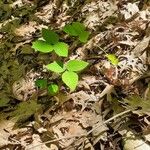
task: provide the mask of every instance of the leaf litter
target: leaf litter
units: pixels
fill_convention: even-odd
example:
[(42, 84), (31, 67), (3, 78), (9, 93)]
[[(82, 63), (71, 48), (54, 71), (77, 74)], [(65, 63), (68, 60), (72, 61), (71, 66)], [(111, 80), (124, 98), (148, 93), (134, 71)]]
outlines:
[[(121, 149), (127, 145), (130, 147), (131, 143), (139, 148), (148, 147), (146, 143), (149, 139), (149, 94), (148, 84), (150, 84), (149, 73), (149, 22), (150, 16), (149, 7), (150, 5), (148, 1), (110, 1), (64, 1), (60, 0), (50, 1), (45, 0), (41, 2), (23, 1), (10, 2), (4, 6), (1, 11), (4, 15), (0, 23), (0, 37), (1, 46), (0, 57), (1, 61), (0, 65), (1, 73), (0, 71), (1, 93), (0, 104), (2, 115), (6, 117), (1, 122), (7, 123), (6, 118), (9, 119), (13, 116), (16, 120), (11, 124), (18, 129), (8, 131), (5, 125), (1, 127), (1, 146), (2, 149), (52, 149), (84, 149), (88, 148), (93, 149)], [(80, 73), (80, 79), (78, 87), (75, 92), (70, 93), (63, 87), (60, 94), (53, 96), (47, 96), (45, 90), (41, 91), (35, 86), (35, 80), (39, 78), (49, 78), (55, 81), (51, 74), (42, 69), (42, 64), (46, 65), (45, 61), (50, 62), (46, 60), (47, 56), (38, 54), (21, 52), (21, 48), (30, 43), (36, 38), (42, 37), (38, 31), (47, 26), (55, 30), (62, 29), (67, 24), (77, 20), (83, 22), (86, 27), (92, 32), (86, 44), (74, 43), (70, 38), (60, 35), (66, 42), (71, 43), (71, 51), (70, 60), (75, 59), (87, 60), (91, 65), (85, 71)], [(106, 53), (114, 56), (118, 61), (115, 66), (105, 57)], [(133, 144), (132, 140), (125, 140), (132, 137), (136, 138), (137, 143)], [(122, 113), (120, 118), (113, 120), (114, 115), (118, 115)], [(139, 138), (139, 133), (145, 138), (142, 142)], [(20, 124), (23, 128), (20, 129), (16, 126)], [(126, 110), (133, 113), (124, 114)], [(22, 116), (17, 120), (17, 115)], [(48, 59), (53, 58), (49, 54)], [(1, 2), (2, 7), (5, 4)], [(3, 135), (6, 139), (2, 139)], [(112, 119), (109, 123), (109, 118)]]

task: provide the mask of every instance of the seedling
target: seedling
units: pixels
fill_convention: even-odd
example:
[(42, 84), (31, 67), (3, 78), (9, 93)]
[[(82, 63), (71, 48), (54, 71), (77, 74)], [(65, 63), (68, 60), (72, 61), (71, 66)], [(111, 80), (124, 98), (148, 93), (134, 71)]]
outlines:
[(56, 94), (58, 91), (59, 90), (58, 85), (54, 84), (55, 83), (48, 84), (46, 79), (37, 79), (35, 82), (35, 84), (38, 88), (43, 90), (47, 90), (48, 94), (52, 95), (50, 96), (56, 95)]
[[(71, 91), (74, 91), (78, 83), (79, 78), (77, 73), (82, 70), (88, 66), (88, 63), (84, 61), (80, 60), (71, 60), (66, 63), (59, 62), (58, 60), (55, 61), (45, 66), (47, 69), (53, 72), (60, 74), (61, 76), (62, 81), (69, 87)], [(59, 56), (63, 57), (67, 57), (68, 55), (68, 47), (69, 47), (66, 43), (62, 42), (59, 41), (59, 36), (53, 31), (44, 28), (43, 30), (42, 28), (42, 35), (43, 39), (38, 39), (37, 41), (33, 42), (32, 48), (33, 48), (37, 51), (45, 53), (49, 53), (53, 51)], [(67, 33), (72, 36), (77, 36), (81, 42), (86, 42), (89, 36), (89, 32), (87, 31), (85, 31), (85, 26), (82, 24), (78, 22), (74, 22), (70, 25), (66, 25), (63, 30)], [(55, 95), (58, 91), (58, 85), (54, 84), (50, 84), (50, 85), (47, 84), (47, 80), (41, 79), (40, 79), (36, 81), (36, 85), (40, 88), (43, 89), (47, 89), (47, 90), (50, 95)]]
[(63, 30), (65, 32), (71, 36), (75, 36), (79, 38), (79, 41), (84, 43), (88, 41), (87, 40), (89, 36), (89, 32), (87, 31), (85, 31), (85, 26), (79, 22), (74, 22), (71, 24), (69, 24), (64, 27)]
[(111, 63), (112, 64), (115, 66), (117, 66), (119, 62), (118, 58), (113, 54), (107, 54), (105, 55), (107, 58)]
[(52, 63), (45, 66), (47, 69), (56, 73), (60, 73), (61, 75), (62, 81), (72, 90), (70, 91), (74, 91), (78, 83), (78, 76), (77, 72), (81, 71), (82, 70), (88, 66), (88, 63), (84, 61), (80, 60), (70, 60), (70, 61), (63, 65), (62, 63), (55, 61)]
[(98, 49), (99, 47), (105, 54), (105, 55), (109, 61), (112, 65), (117, 66), (119, 62), (119, 60), (116, 56), (115, 54), (109, 54), (104, 51), (106, 50), (104, 50), (100, 47), (98, 45)]

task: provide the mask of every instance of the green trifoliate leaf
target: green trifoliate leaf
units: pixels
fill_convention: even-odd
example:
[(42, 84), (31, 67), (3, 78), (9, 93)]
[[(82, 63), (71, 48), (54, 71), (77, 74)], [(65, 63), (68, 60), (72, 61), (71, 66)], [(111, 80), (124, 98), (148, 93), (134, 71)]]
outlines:
[(87, 40), (89, 36), (89, 32), (87, 31), (83, 31), (79, 36), (79, 40), (84, 43), (88, 41)]
[(52, 84), (48, 85), (48, 92), (50, 95), (54, 95), (58, 92), (59, 88), (57, 84)]
[(45, 79), (38, 79), (35, 81), (35, 85), (39, 87), (40, 89), (44, 89), (47, 88), (47, 80)]
[(42, 35), (43, 37), (46, 41), (47, 42), (53, 45), (54, 44), (56, 44), (59, 40), (59, 36), (54, 32), (48, 29), (43, 28), (42, 31)]
[(55, 53), (60, 56), (65, 57), (69, 56), (68, 55), (68, 50), (69, 46), (65, 43), (63, 42), (59, 42), (57, 43), (53, 46), (54, 48)]
[(73, 22), (72, 24), (68, 25), (66, 25), (63, 29), (63, 31), (72, 36), (78, 36), (85, 30), (85, 26), (79, 22)]
[(78, 77), (77, 73), (69, 71), (65, 71), (62, 75), (62, 81), (69, 87), (71, 91), (74, 91), (78, 83)]
[(117, 57), (113, 54), (107, 54), (106, 56), (109, 61), (114, 65), (118, 65), (119, 61)]
[(36, 40), (38, 41), (33, 42), (32, 47), (34, 49), (37, 51), (39, 51), (44, 53), (48, 53), (52, 51), (53, 51), (53, 46), (44, 41), (40, 40)]
[(71, 60), (67, 63), (66, 68), (70, 71), (80, 71), (87, 67), (88, 65), (88, 63), (84, 61), (80, 60)]
[(72, 36), (78, 36), (80, 41), (81, 42), (85, 43), (85, 41), (86, 43), (89, 36), (89, 32), (87, 31), (85, 31), (85, 26), (79, 22), (74, 22), (70, 25), (66, 25), (63, 29), (63, 31)]
[(58, 62), (54, 61), (54, 62), (49, 64), (45, 66), (48, 70), (58, 73), (60, 73), (66, 70), (64, 69), (62, 64)]

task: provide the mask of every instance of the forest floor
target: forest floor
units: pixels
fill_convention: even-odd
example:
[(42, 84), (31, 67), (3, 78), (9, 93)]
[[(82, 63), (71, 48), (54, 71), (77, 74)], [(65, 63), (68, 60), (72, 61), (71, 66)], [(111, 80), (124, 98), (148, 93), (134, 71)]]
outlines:
[[(0, 149), (5, 150), (68, 150), (150, 150), (150, 52), (150, 0), (41, 0), (2, 0), (0, 3)], [(32, 47), (32, 43), (43, 36), (41, 34), (42, 28), (48, 28), (54, 31), (59, 35), (61, 40), (69, 45), (69, 57), (64, 59), (65, 62), (72, 60), (83, 60), (89, 63), (88, 67), (79, 73), (79, 82), (76, 89), (71, 92), (67, 86), (62, 83), (59, 74), (54, 73), (45, 69), (44, 66), (52, 62), (57, 57), (51, 53), (43, 53), (35, 51)], [(64, 26), (74, 22), (78, 22), (82, 23), (90, 34), (86, 43), (82, 43), (74, 37), (67, 36), (63, 30)], [(48, 93), (47, 88), (40, 89), (35, 83), (39, 79), (45, 80), (47, 84), (56, 83), (59, 85), (59, 92), (53, 96)], [(108, 54), (111, 58), (107, 58)], [(114, 62), (118, 61), (114, 66)]]

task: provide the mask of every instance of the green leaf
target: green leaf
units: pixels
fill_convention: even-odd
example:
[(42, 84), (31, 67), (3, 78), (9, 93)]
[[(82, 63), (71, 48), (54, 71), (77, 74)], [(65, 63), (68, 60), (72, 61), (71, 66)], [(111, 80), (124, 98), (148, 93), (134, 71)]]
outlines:
[(113, 54), (107, 54), (106, 56), (109, 61), (114, 65), (118, 65), (119, 61), (117, 57)]
[(68, 50), (69, 46), (65, 43), (63, 42), (59, 42), (54, 45), (54, 50), (56, 54), (63, 57), (67, 57), (68, 55)]
[(80, 60), (71, 60), (67, 63), (66, 68), (70, 71), (80, 71), (87, 67), (88, 65), (88, 63), (84, 61)]
[(88, 41), (87, 40), (89, 36), (89, 32), (87, 31), (83, 31), (79, 36), (79, 40), (84, 43)]
[(53, 63), (46, 65), (46, 67), (47, 69), (57, 73), (60, 73), (66, 70), (64, 69), (62, 64), (58, 62), (54, 61)]
[(77, 73), (68, 71), (65, 71), (62, 75), (62, 81), (72, 90), (70, 91), (74, 91), (78, 83), (78, 77)]
[(79, 40), (84, 43), (88, 41), (87, 40), (89, 36), (89, 32), (87, 31), (85, 31), (85, 27), (82, 23), (78, 22), (74, 22), (70, 25), (66, 25), (63, 29), (63, 31), (72, 36), (79, 36)]
[(42, 35), (43, 37), (46, 41), (47, 42), (53, 45), (54, 44), (56, 44), (59, 40), (59, 36), (54, 32), (48, 29), (43, 28), (42, 31)]
[(32, 47), (34, 49), (37, 51), (39, 51), (44, 53), (48, 53), (52, 51), (53, 51), (53, 46), (44, 41), (40, 40), (36, 40), (38, 41), (33, 42)]
[(66, 25), (63, 29), (63, 31), (72, 36), (78, 36), (85, 30), (85, 26), (79, 22), (73, 22), (72, 24), (68, 25)]
[(39, 87), (40, 89), (44, 89), (47, 88), (47, 80), (45, 79), (38, 79), (35, 81), (35, 85)]
[(55, 95), (57, 93), (59, 89), (57, 84), (52, 84), (48, 85), (48, 93), (51, 95)]
[(73, 25), (66, 25), (63, 29), (63, 31), (72, 36), (78, 36), (78, 34), (72, 26)]
[(85, 27), (82, 23), (78, 22), (73, 22), (72, 25), (73, 29), (75, 30), (78, 35), (80, 35), (85, 29)]

